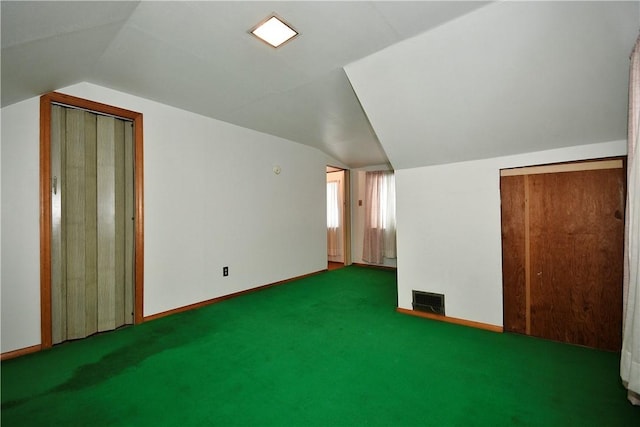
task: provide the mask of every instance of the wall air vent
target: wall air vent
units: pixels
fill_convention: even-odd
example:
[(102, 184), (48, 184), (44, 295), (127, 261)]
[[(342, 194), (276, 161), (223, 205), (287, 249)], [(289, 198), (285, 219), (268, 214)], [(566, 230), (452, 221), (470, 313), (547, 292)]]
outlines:
[(444, 294), (440, 294), (420, 291), (412, 290), (413, 298), (413, 310), (418, 311), (442, 315), (445, 315), (445, 311)]

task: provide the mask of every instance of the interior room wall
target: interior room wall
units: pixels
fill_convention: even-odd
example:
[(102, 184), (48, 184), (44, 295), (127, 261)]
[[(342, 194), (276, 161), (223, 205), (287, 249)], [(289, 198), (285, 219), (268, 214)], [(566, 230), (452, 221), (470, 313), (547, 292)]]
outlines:
[(445, 315), (498, 326), (503, 326), (501, 224), (500, 201), (500, 169), (552, 163), (626, 155), (626, 141), (615, 141), (525, 154), (436, 166), (396, 170), (396, 185), (398, 234), (398, 303), (400, 308), (412, 309), (412, 289), (445, 294)]
[[(364, 235), (364, 217), (365, 191), (365, 176), (367, 171), (392, 170), (389, 165), (379, 165), (362, 168), (354, 169), (351, 172), (351, 188), (352, 198), (351, 202), (352, 208), (352, 262), (360, 264), (372, 264), (362, 259)], [(385, 258), (382, 265), (390, 267), (397, 267), (397, 259)], [(363, 203), (360, 205), (360, 200)]]
[(638, 33), (637, 13), (640, 2), (519, 2), (506, 1), (492, 3), (431, 30), (388, 47), (345, 66), (345, 72), (394, 170), (490, 158), (623, 139), (626, 133), (629, 55)]
[[(155, 102), (87, 83), (83, 83), (58, 90), (64, 93), (140, 112), (144, 115), (144, 180), (145, 192), (144, 315), (148, 316), (232, 293), (326, 269), (326, 198), (325, 175), (327, 156), (314, 148), (211, 119)], [(2, 326), (1, 351), (5, 352), (40, 344), (39, 256), (39, 97), (2, 108), (2, 257), (1, 264)], [(222, 266), (229, 266), (229, 277), (222, 277)], [(274, 166), (280, 166), (281, 174), (274, 174)]]
[(40, 344), (39, 232), (39, 100), (34, 98), (1, 109), (1, 166), (2, 186), (1, 201), (2, 221), (0, 278), (1, 306), (0, 318), (1, 324), (1, 348), (3, 352)]

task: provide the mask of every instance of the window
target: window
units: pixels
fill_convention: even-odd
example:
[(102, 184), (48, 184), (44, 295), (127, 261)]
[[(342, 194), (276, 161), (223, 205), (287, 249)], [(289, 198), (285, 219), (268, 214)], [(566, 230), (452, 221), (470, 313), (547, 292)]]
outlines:
[(342, 256), (343, 248), (342, 221), (342, 208), (343, 204), (342, 187), (341, 179), (327, 181), (327, 253), (329, 261), (339, 262), (343, 260)]
[(327, 182), (327, 228), (338, 228), (340, 224), (339, 217), (340, 217), (339, 204), (339, 190), (338, 181)]
[(366, 172), (365, 187), (365, 215), (363, 257), (364, 261), (378, 264), (382, 264), (385, 258), (396, 258), (396, 231), (395, 208), (395, 180), (393, 172), (385, 171)]

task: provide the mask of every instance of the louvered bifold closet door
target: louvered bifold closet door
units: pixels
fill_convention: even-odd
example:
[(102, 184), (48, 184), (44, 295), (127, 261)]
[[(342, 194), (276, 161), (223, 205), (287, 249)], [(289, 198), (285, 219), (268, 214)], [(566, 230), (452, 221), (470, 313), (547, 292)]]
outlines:
[(133, 322), (133, 165), (132, 122), (76, 109), (53, 105), (51, 134), (52, 201), (52, 333), (53, 343), (85, 337), (97, 332), (111, 330)]

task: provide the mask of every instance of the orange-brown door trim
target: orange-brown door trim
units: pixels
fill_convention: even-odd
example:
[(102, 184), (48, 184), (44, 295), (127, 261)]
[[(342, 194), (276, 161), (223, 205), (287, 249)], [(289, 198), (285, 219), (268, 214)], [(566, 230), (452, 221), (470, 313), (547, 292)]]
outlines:
[(55, 92), (51, 92), (42, 96), (40, 100), (40, 262), (41, 306), (41, 345), (43, 349), (52, 347), (51, 278), (51, 142), (51, 104), (58, 104), (122, 118), (133, 121), (134, 126), (134, 207), (135, 211), (134, 258), (135, 283), (134, 324), (143, 322), (144, 235), (144, 214), (143, 157), (143, 117), (141, 113), (131, 111)]

